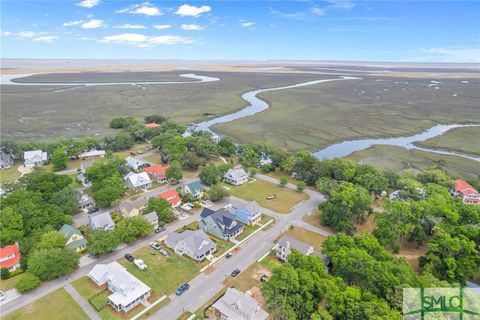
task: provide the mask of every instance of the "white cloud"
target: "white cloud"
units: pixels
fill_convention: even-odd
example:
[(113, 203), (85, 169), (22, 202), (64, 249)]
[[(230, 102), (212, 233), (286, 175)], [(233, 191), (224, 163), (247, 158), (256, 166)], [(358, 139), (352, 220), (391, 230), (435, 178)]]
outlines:
[(100, 1), (98, 0), (84, 0), (75, 4), (78, 6), (80, 6), (86, 8), (91, 8), (99, 4)]
[(352, 9), (355, 5), (356, 4), (351, 1), (345, 0), (325, 0), (329, 3), (330, 3), (329, 7), (335, 8), (346, 9)]
[(139, 47), (146, 48), (151, 47), (155, 45), (163, 45), (186, 44), (191, 43), (194, 41), (190, 38), (172, 35), (152, 36), (147, 36), (142, 34), (130, 33), (121, 34), (106, 36), (98, 42), (105, 43), (109, 43), (126, 44), (133, 45)]
[(85, 21), (81, 20), (78, 20), (74, 21), (68, 21), (63, 23), (63, 26), (76, 26), (81, 24)]
[(30, 31), (21, 31), (16, 34), (22, 39), (29, 39), (34, 37), (38, 35), (38, 33)]
[(86, 29), (94, 29), (102, 27), (104, 27), (104, 21), (99, 19), (93, 19), (89, 21), (82, 24), (81, 27), (81, 28)]
[(193, 31), (197, 31), (205, 29), (203, 28), (205, 27), (195, 24), (182, 24), (181, 27), (184, 30)]
[(152, 26), (156, 29), (161, 30), (167, 29), (172, 27), (171, 26), (170, 24), (158, 24), (160, 25), (156, 25)]
[(3, 36), (8, 36), (12, 34), (11, 32), (7, 31), (3, 32), (0, 34)]
[(126, 13), (137, 14), (141, 14), (149, 16), (158, 16), (163, 14), (160, 9), (156, 7), (152, 4), (149, 2), (142, 2), (144, 3), (130, 5), (129, 7), (115, 11), (117, 13)]
[(325, 13), (326, 12), (322, 9), (318, 7), (312, 7), (310, 10), (310, 12), (316, 15), (324, 15)]
[(480, 48), (446, 48), (439, 47), (435, 48), (424, 48), (411, 50), (422, 54), (423, 55), (411, 58), (410, 61), (431, 62), (446, 62), (467, 63), (465, 62), (474, 63), (480, 63)]
[(256, 23), (254, 22), (248, 21), (244, 21), (239, 24), (243, 27), (251, 27)]
[(113, 28), (122, 29), (146, 29), (147, 27), (143, 25), (138, 25), (126, 23), (126, 24), (114, 26)]
[(57, 36), (41, 36), (31, 39), (36, 42), (52, 42), (60, 37)]
[(188, 5), (189, 4), (185, 4), (181, 6), (180, 6), (176, 12), (175, 13), (181, 16), (188, 16), (197, 17), (204, 13), (212, 11), (210, 6), (201, 6), (197, 7)]

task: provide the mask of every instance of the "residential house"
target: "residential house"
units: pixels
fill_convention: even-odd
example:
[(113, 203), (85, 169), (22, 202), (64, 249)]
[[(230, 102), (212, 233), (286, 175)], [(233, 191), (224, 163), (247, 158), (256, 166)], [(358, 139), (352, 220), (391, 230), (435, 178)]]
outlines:
[(82, 159), (83, 160), (87, 159), (102, 158), (106, 156), (106, 154), (105, 150), (92, 150), (81, 153), (77, 157), (78, 159)]
[(85, 176), (86, 169), (90, 167), (94, 162), (93, 160), (89, 160), (89, 161), (82, 162), (80, 165), (80, 172), (78, 176), (77, 176), (84, 186), (88, 186), (89, 185), (89, 181), (88, 180)]
[(129, 156), (125, 158), (125, 160), (128, 166), (135, 170), (135, 171), (149, 166), (149, 163), (146, 161), (145, 160)]
[(239, 223), (235, 220), (235, 216), (231, 213), (224, 209), (220, 209), (216, 211), (206, 208), (204, 208), (201, 213), (200, 218), (201, 218), (199, 228), (206, 232), (211, 234), (218, 238), (225, 240), (230, 240), (235, 238), (235, 237), (243, 232), (243, 225)]
[(271, 158), (267, 155), (264, 153), (263, 152), (260, 158), (259, 165), (261, 167), (262, 167), (266, 165), (271, 165), (273, 162)]
[(305, 255), (311, 255), (314, 251), (312, 246), (304, 242), (287, 236), (284, 236), (278, 240), (275, 247), (276, 251), (276, 256), (282, 261), (286, 262), (288, 256), (291, 252), (294, 249)]
[(95, 206), (95, 201), (88, 195), (80, 192), (80, 198), (79, 203), (78, 205), (80, 209), (87, 209)]
[(157, 229), (159, 226), (159, 222), (157, 213), (155, 211), (148, 213), (140, 216), (149, 222), (149, 223), (153, 225), (154, 229)]
[(98, 264), (94, 266), (87, 276), (97, 285), (100, 286), (107, 285), (108, 289), (112, 294), (108, 296), (108, 303), (114, 310), (127, 312), (142, 303), (146, 301), (151, 294), (151, 288), (128, 272), (117, 262), (115, 261), (108, 264)]
[(119, 206), (120, 211), (124, 217), (132, 217), (140, 215), (140, 211), (148, 206), (148, 199), (146, 196), (142, 196), (140, 197), (139, 197), (134, 200), (128, 199), (122, 202)]
[(72, 226), (65, 223), (59, 231), (64, 234), (66, 239), (65, 246), (70, 249), (75, 250), (73, 251), (79, 252), (85, 249), (87, 245), (87, 241), (79, 230)]
[(147, 189), (151, 187), (152, 185), (152, 181), (149, 176), (145, 172), (139, 173), (130, 172), (124, 177), (125, 183), (126, 186), (131, 189)]
[(253, 200), (245, 204), (237, 205), (238, 206), (233, 206), (231, 210), (228, 210), (234, 214), (236, 220), (248, 225), (254, 225), (258, 223), (261, 219), (262, 210), (256, 201)]
[(159, 124), (155, 123), (151, 122), (153, 123), (146, 123), (144, 126), (147, 128), (156, 128), (162, 126)]
[(213, 254), (217, 250), (216, 243), (209, 238), (206, 233), (202, 230), (187, 230), (181, 233), (172, 233), (168, 235), (165, 241), (166, 245), (171, 248), (179, 255), (185, 254), (191, 258), (196, 261), (203, 261), (207, 257)]
[(453, 194), (462, 198), (463, 203), (468, 204), (480, 204), (480, 194), (478, 191), (465, 181), (460, 179), (458, 179), (454, 181), (454, 185)]
[(228, 288), (223, 296), (214, 303), (213, 306), (217, 318), (223, 320), (267, 320), (269, 315), (266, 311), (262, 309), (259, 303), (246, 292), (244, 293), (234, 288)]
[(249, 176), (245, 170), (240, 166), (237, 166), (232, 169), (228, 170), (223, 177), (224, 181), (233, 185), (240, 185), (248, 181), (249, 177)]
[(146, 167), (144, 171), (154, 180), (160, 183), (165, 183), (169, 182), (168, 178), (166, 176), (166, 172), (170, 167), (170, 165), (164, 165), (166, 166), (158, 165), (151, 165), (153, 166)]
[(24, 154), (24, 165), (27, 166), (37, 166), (41, 165), (46, 161), (48, 160), (48, 156), (47, 152), (43, 152), (42, 150), (34, 150), (32, 151), (25, 151)]
[(14, 162), (14, 157), (10, 154), (3, 152), (5, 151), (0, 151), (0, 168), (4, 169), (13, 167)]
[(10, 272), (20, 268), (20, 260), (21, 256), (20, 253), (20, 249), (17, 243), (10, 245), (0, 248), (0, 268), (7, 268)]
[(166, 200), (171, 204), (172, 208), (175, 208), (181, 205), (181, 199), (176, 189), (172, 189), (161, 193), (157, 195), (157, 198), (162, 198)]
[(214, 134), (210, 137), (210, 139), (213, 143), (218, 144), (221, 138), (218, 135)]
[(104, 212), (97, 215), (90, 215), (89, 218), (90, 225), (91, 229), (95, 230), (99, 229), (104, 230), (114, 230), (115, 226), (115, 224), (112, 219), (109, 212)]
[(191, 194), (194, 198), (199, 199), (200, 199), (203, 197), (204, 193), (204, 187), (200, 180), (196, 180), (184, 185), (183, 190), (186, 193)]

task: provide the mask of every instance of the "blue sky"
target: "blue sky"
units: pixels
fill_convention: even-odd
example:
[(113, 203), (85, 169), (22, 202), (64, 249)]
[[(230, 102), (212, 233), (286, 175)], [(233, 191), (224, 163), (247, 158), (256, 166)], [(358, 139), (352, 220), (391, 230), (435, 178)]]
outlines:
[(334, 0), (324, 1), (190, 1), (186, 2), (156, 1), (110, 1), (106, 0), (42, 1), (2, 0), (1, 17), (1, 55), (5, 58), (150, 59), (201, 59), (252, 60), (275, 59), (302, 60), (422, 61), (431, 62), (480, 62), (480, 1), (365, 1)]

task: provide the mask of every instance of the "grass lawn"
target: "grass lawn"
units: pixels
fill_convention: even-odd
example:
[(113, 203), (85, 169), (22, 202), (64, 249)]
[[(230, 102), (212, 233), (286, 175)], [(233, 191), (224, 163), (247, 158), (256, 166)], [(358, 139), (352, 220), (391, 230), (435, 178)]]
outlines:
[(21, 176), (20, 172), (17, 171), (18, 167), (22, 164), (17, 164), (19, 165), (14, 165), (13, 167), (6, 169), (1, 169), (0, 172), (0, 182), (2, 182), (13, 181), (17, 179)]
[(297, 227), (293, 227), (282, 234), (288, 236), (289, 236), (298, 240), (309, 244), (313, 246), (315, 250), (320, 251), (321, 251), (323, 242), (326, 238), (326, 237), (315, 232), (310, 231), (302, 228)]
[(153, 314), (159, 310), (170, 302), (170, 299), (171, 298), (167, 297), (166, 298), (152, 308), (150, 309), (141, 316), (140, 315), (139, 319), (146, 319)]
[(159, 153), (154, 153), (154, 154), (144, 157), (143, 156), (143, 160), (150, 162), (154, 164), (161, 164), (161, 157)]
[(174, 232), (181, 233), (187, 230), (193, 230), (191, 231), (198, 230), (199, 228), (199, 221), (195, 221), (191, 223), (182, 227), (178, 229)]
[[(142, 259), (149, 268), (145, 271), (138, 270), (135, 265), (123, 258), (119, 259), (119, 263), (126, 267), (129, 272), (149, 286), (160, 296), (164, 295), (168, 295), (174, 292), (180, 285), (189, 281), (199, 273), (199, 267), (197, 263), (188, 258), (179, 256), (174, 253), (163, 245), (170, 253), (170, 257), (165, 257), (158, 252), (147, 246), (131, 254), (137, 259)], [(154, 255), (150, 254), (154, 251)]]
[(265, 274), (270, 278), (272, 271), (275, 267), (281, 266), (282, 263), (273, 255), (269, 255), (260, 262), (256, 261), (246, 269), (241, 272), (238, 276), (234, 278), (230, 277), (227, 278), (224, 283), (228, 288), (233, 286), (237, 289), (244, 292), (249, 290), (255, 287), (260, 288), (261, 284), (260, 277)]
[(212, 236), (213, 235), (209, 235), (211, 239), (215, 241), (217, 246), (217, 251), (215, 252), (215, 256), (219, 256), (221, 255), (229, 249), (234, 246), (234, 243), (229, 241), (222, 240)]
[(465, 127), (463, 128), (455, 128), (440, 136), (435, 137), (419, 143), (419, 145), (431, 148), (436, 148), (454, 151), (458, 151), (464, 153), (475, 155), (480, 155), (480, 144), (479, 140), (480, 134), (480, 127)]
[(67, 292), (62, 288), (61, 288), (39, 299), (34, 302), (23, 307), (1, 318), (5, 320), (28, 320), (32, 319), (41, 320), (62, 320), (66, 319), (71, 320), (88, 320), (88, 317), (81, 308)]
[(241, 241), (247, 237), (260, 227), (259, 225), (254, 225), (252, 226), (248, 225), (244, 225), (243, 231), (240, 235), (236, 237), (236, 240)]
[(145, 151), (144, 149), (150, 145), (148, 143), (145, 143), (141, 144), (136, 144), (131, 148), (129, 149), (116, 152), (113, 153), (114, 155), (119, 157), (123, 159), (127, 157), (128, 156), (132, 156), (132, 154), (131, 153), (135, 154), (133, 156), (138, 155), (138, 152), (140, 152), (144, 153)]
[(24, 277), (25, 273), (20, 273), (22, 274), (19, 274), (6, 280), (0, 280), (0, 291), (6, 291), (14, 288), (15, 284), (21, 279)]
[[(292, 207), (301, 201), (309, 198), (307, 194), (294, 191), (287, 188), (283, 188), (277, 185), (267, 182), (262, 181), (257, 179), (257, 180), (251, 183), (246, 183), (238, 187), (232, 186), (227, 186), (230, 187), (229, 193), (234, 196), (241, 198), (248, 201), (254, 200), (261, 206), (279, 213), (289, 213)], [(267, 200), (266, 197), (276, 195), (276, 198), (271, 200)]]

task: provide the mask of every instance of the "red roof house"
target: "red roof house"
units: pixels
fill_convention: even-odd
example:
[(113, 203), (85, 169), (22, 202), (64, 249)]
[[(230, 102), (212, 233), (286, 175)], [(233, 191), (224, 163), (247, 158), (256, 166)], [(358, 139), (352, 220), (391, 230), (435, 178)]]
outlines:
[(0, 268), (6, 268), (10, 271), (13, 271), (19, 268), (20, 268), (20, 250), (18, 244), (13, 244), (0, 249)]
[(164, 165), (166, 166), (158, 165), (153, 165), (145, 168), (145, 172), (153, 179), (161, 183), (168, 182), (168, 180), (166, 176), (166, 170), (170, 168), (170, 165)]
[(157, 195), (157, 198), (162, 198), (168, 201), (174, 208), (179, 206), (181, 203), (181, 199), (179, 195), (176, 190), (177, 189), (172, 189), (161, 193)]
[(480, 194), (478, 191), (465, 181), (460, 179), (456, 179), (455, 182), (454, 191), (455, 195), (462, 197), (464, 203), (471, 204), (480, 204)]
[(147, 123), (146, 122), (145, 127), (150, 128), (155, 128), (160, 127), (160, 124), (154, 123)]

